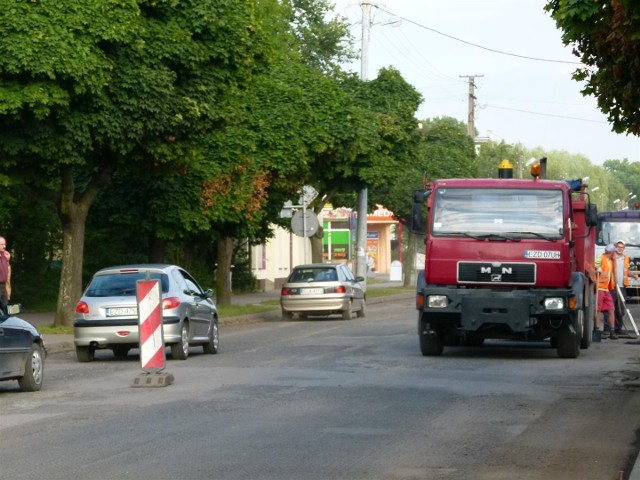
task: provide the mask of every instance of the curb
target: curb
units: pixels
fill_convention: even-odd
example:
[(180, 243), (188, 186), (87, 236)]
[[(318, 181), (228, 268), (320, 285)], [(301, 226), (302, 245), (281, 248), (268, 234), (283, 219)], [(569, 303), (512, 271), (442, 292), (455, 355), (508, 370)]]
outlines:
[[(243, 325), (276, 321), (282, 321), (281, 312), (278, 306), (271, 311), (232, 317), (220, 318), (220, 326)], [(75, 351), (75, 346), (73, 340), (73, 335), (66, 334), (46, 334), (44, 338), (47, 354), (70, 352)], [(401, 300), (413, 300), (416, 295), (412, 292), (377, 297), (367, 300), (367, 306)], [(53, 337), (57, 341), (51, 344), (49, 341)]]

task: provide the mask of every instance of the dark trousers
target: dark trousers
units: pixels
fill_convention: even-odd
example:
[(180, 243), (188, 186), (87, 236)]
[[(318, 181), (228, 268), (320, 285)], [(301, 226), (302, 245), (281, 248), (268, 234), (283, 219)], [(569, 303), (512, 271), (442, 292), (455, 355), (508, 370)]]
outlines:
[[(624, 328), (624, 324), (623, 319), (625, 308), (622, 301), (619, 297), (616, 290), (611, 290), (610, 293), (615, 306), (615, 332), (621, 332)], [(604, 331), (609, 331), (610, 329), (608, 323), (604, 323)], [(621, 288), (621, 293), (623, 290)]]

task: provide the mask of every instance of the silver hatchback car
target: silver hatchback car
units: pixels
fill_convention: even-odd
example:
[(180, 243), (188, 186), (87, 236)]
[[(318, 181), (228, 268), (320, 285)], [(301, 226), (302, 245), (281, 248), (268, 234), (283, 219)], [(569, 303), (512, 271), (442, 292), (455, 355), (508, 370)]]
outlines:
[(352, 271), (344, 264), (308, 264), (294, 267), (286, 282), (282, 287), (280, 299), (283, 319), (291, 319), (296, 312), (302, 319), (310, 315), (320, 315), (341, 314), (343, 319), (351, 319), (353, 312), (357, 312), (358, 317), (365, 317), (365, 292), (360, 282), (364, 281), (364, 277), (354, 277)]
[(159, 264), (142, 264), (109, 267), (96, 272), (75, 308), (74, 337), (77, 359), (82, 362), (93, 361), (96, 349), (111, 349), (116, 357), (123, 358), (127, 356), (130, 349), (139, 348), (138, 316), (136, 291), (138, 280), (155, 279), (160, 280), (164, 343), (170, 347), (172, 358), (183, 360), (189, 356), (189, 346), (202, 346), (205, 353), (217, 354), (219, 345), (218, 315), (211, 290), (203, 290), (192, 276), (179, 266)]

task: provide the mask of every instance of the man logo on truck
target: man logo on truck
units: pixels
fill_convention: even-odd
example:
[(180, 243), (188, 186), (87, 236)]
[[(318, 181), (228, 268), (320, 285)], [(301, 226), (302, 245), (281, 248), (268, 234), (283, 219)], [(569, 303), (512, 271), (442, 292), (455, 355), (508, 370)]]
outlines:
[[(492, 267), (481, 267), (481, 273), (490, 274), (492, 274)], [(502, 267), (501, 269), (501, 273), (504, 274), (512, 274), (512, 268), (508, 267)]]

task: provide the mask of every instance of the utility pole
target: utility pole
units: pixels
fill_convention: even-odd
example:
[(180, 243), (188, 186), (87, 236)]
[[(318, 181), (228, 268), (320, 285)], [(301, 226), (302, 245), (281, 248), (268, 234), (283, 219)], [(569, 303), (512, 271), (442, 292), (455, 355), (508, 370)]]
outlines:
[(461, 75), (460, 78), (469, 78), (468, 108), (468, 122), (467, 131), (469, 136), (473, 138), (475, 137), (475, 126), (474, 122), (475, 108), (475, 78), (482, 77), (484, 75)]
[[(365, 187), (358, 192), (358, 211), (356, 231), (356, 254), (355, 275), (364, 277), (364, 287), (366, 291), (367, 270), (366, 259), (367, 225), (367, 221), (368, 189)], [(360, 77), (362, 81), (367, 81), (368, 76), (369, 47), (371, 23), (371, 7), (370, 3), (363, 1), (361, 5), (362, 7), (362, 32), (361, 55), (361, 73)]]

